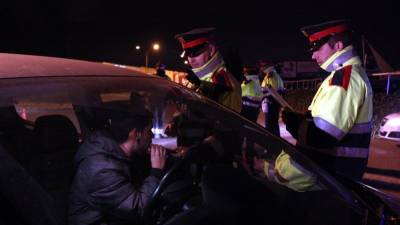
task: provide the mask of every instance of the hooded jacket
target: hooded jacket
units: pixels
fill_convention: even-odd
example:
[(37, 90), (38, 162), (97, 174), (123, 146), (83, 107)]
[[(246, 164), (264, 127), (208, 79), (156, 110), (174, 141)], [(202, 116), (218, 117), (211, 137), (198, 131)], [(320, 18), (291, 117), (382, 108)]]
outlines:
[(148, 200), (152, 193), (159, 183), (161, 175), (161, 170), (157, 169), (152, 169), (149, 176), (145, 179), (141, 186), (137, 187), (133, 185), (134, 178), (131, 173), (132, 160), (128, 158), (119, 146), (107, 132), (99, 131), (94, 133), (82, 144), (77, 153), (74, 160), (75, 168), (75, 173), (70, 194), (70, 202), (68, 216), (68, 222), (70, 225), (97, 224), (125, 224), (139, 221)]

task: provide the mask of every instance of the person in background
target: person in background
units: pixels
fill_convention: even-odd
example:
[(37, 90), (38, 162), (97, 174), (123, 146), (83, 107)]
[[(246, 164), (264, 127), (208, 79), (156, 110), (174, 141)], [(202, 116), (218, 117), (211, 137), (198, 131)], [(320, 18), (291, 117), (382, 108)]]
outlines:
[(280, 137), (279, 122), (279, 117), (281, 106), (272, 96), (269, 91), (270, 89), (274, 89), (277, 93), (282, 95), (284, 91), (284, 85), (282, 79), (276, 70), (274, 66), (269, 66), (262, 71), (265, 75), (263, 80), (261, 84), (263, 91), (263, 97), (262, 108), (265, 115), (265, 128), (272, 133)]
[[(258, 76), (258, 72), (257, 68), (253, 66), (245, 65), (243, 69), (243, 75), (241, 87), (242, 89), (242, 108), (241, 115), (253, 122), (257, 124), (257, 120), (261, 103), (262, 92), (260, 82)], [(247, 170), (252, 169), (253, 167), (253, 158), (255, 154), (254, 145), (254, 141), (249, 138), (244, 138), (242, 145), (243, 149), (242, 156), (244, 164)]]
[(242, 108), (241, 115), (253, 122), (257, 123), (257, 120), (261, 104), (262, 91), (259, 79), (258, 78), (258, 71), (256, 67), (249, 66), (245, 66), (243, 72), (244, 78), (241, 85), (242, 91)]
[(159, 77), (167, 79), (167, 80), (171, 80), (169, 76), (167, 76), (166, 72), (166, 68), (165, 64), (163, 64), (160, 62), (159, 61), (156, 65), (156, 73), (155, 75)]

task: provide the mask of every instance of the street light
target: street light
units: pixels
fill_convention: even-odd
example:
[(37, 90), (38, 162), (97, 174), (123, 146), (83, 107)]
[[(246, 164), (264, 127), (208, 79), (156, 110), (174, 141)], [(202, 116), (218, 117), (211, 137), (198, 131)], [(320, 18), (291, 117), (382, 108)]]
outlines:
[(158, 43), (154, 43), (156, 44), (153, 44), (153, 49), (157, 51), (160, 49), (160, 45)]
[[(152, 43), (152, 48), (150, 48), (146, 50), (145, 51), (145, 65), (146, 69), (148, 67), (149, 59), (150, 50), (152, 49), (154, 51), (159, 51), (160, 49), (160, 45), (158, 43), (154, 43), (153, 45)], [(135, 47), (138, 51), (142, 48), (138, 45)]]

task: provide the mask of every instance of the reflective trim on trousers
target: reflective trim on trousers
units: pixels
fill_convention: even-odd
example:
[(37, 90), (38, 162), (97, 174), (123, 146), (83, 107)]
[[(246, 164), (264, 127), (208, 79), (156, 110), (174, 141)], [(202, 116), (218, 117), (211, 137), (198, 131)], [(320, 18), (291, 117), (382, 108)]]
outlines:
[(317, 149), (317, 150), (326, 154), (339, 157), (356, 158), (367, 158), (369, 154), (369, 150), (368, 148), (364, 148), (344, 147), (340, 147), (342, 146), (331, 149)]
[(336, 156), (342, 157), (357, 158), (367, 158), (369, 154), (369, 149), (367, 148), (363, 148), (345, 147), (339, 147), (335, 148), (336, 152)]
[(255, 108), (257, 108), (257, 110), (260, 106), (260, 104), (256, 104), (251, 102), (246, 102), (248, 101), (244, 102), (246, 101), (242, 102), (243, 105), (248, 106)]
[(242, 96), (243, 101), (244, 100), (247, 100), (255, 102), (261, 102), (261, 97), (259, 96)]

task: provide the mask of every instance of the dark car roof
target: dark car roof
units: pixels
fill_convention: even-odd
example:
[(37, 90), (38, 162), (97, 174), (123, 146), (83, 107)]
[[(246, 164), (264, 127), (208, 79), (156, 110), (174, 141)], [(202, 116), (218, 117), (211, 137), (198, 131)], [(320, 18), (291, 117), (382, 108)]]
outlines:
[(0, 78), (32, 77), (57, 76), (90, 76), (95, 75), (99, 76), (118, 75), (127, 75), (145, 77), (150, 77), (147, 74), (122, 68), (117, 67), (94, 62), (79, 60), (60, 58), (29, 55), (14, 54), (4, 53), (0, 53)]

